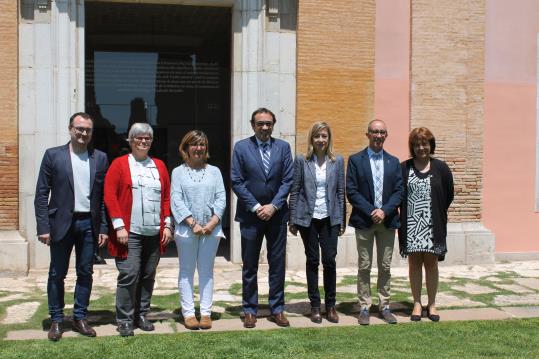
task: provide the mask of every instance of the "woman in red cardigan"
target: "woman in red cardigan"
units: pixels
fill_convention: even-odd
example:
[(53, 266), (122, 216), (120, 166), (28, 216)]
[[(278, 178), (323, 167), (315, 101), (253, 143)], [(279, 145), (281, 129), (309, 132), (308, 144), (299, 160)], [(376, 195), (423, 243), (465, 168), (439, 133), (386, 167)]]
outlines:
[(118, 272), (116, 299), (116, 317), (120, 336), (132, 336), (135, 325), (143, 331), (154, 331), (154, 325), (145, 317), (149, 313), (157, 266), (166, 246), (172, 238), (170, 206), (170, 179), (166, 166), (161, 160), (149, 157), (148, 153), (153, 139), (153, 129), (146, 123), (134, 123), (129, 132), (128, 139), (132, 152), (113, 161), (105, 177), (104, 199), (112, 224), (109, 236), (110, 240), (108, 246), (109, 253), (114, 256)]

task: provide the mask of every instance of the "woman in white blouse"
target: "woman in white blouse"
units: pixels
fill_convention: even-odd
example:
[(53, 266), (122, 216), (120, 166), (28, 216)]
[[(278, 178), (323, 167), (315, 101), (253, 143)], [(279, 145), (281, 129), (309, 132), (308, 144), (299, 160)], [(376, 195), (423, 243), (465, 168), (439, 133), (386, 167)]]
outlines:
[(116, 296), (116, 316), (119, 334), (123, 336), (133, 336), (135, 326), (145, 331), (154, 331), (154, 326), (146, 317), (150, 310), (150, 304), (154, 285), (157, 266), (167, 244), (172, 238), (170, 211), (170, 181), (167, 168), (161, 160), (147, 156), (153, 140), (153, 129), (148, 123), (134, 123), (129, 131), (128, 138), (132, 153), (115, 159), (106, 174), (104, 189), (104, 201), (112, 222), (110, 228), (108, 249), (110, 254), (115, 257), (118, 273)]
[(298, 155), (294, 163), (294, 179), (290, 194), (290, 221), (289, 230), (294, 236), (299, 231), (305, 247), (308, 294), (311, 305), (311, 320), (316, 323), (321, 323), (322, 319), (320, 311), (320, 294), (318, 288), (318, 271), (320, 246), (322, 254), (323, 277), (325, 296), (326, 317), (328, 321), (336, 323), (340, 320), (335, 308), (336, 286), (336, 270), (337, 238), (345, 232), (345, 207), (344, 162), (342, 156), (333, 154), (331, 130), (328, 124), (324, 122), (315, 122), (309, 132), (306, 156)]
[[(226, 205), (226, 196), (221, 172), (217, 167), (207, 164), (208, 154), (208, 139), (204, 132), (197, 130), (192, 130), (184, 136), (179, 147), (184, 163), (173, 170), (172, 175), (171, 207), (175, 222), (176, 228), (174, 237), (176, 242), (180, 265), (178, 284), (185, 327), (189, 329), (208, 329), (212, 327), (211, 316), (213, 297), (213, 273), (214, 263), (220, 239), (225, 237), (220, 224)], [(200, 308), (200, 322), (195, 316), (194, 293), (194, 272), (197, 267), (199, 276)]]

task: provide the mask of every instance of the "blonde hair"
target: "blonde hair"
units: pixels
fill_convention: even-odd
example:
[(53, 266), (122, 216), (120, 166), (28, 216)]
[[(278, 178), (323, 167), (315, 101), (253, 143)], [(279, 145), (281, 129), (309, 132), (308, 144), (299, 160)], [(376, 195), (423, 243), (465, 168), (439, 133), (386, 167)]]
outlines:
[(333, 145), (331, 129), (327, 123), (322, 121), (314, 123), (309, 131), (308, 136), (308, 140), (307, 151), (305, 156), (307, 160), (311, 160), (314, 154), (313, 137), (317, 135), (321, 130), (327, 130), (328, 134), (328, 144), (326, 150), (326, 154), (331, 161), (335, 161), (335, 155), (333, 151)]
[(192, 144), (205, 144), (206, 150), (204, 156), (204, 162), (207, 162), (209, 155), (209, 144), (208, 139), (206, 135), (203, 131), (197, 130), (192, 130), (185, 135), (181, 141), (179, 147), (179, 151), (182, 158), (184, 162), (187, 162), (189, 158), (188, 147)]

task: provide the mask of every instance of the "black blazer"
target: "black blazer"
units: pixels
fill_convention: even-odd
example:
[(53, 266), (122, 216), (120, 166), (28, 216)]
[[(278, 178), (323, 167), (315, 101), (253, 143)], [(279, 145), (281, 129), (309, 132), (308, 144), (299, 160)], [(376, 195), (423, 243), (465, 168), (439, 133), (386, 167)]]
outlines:
[[(42, 160), (37, 183), (34, 203), (37, 226), (37, 234), (40, 235), (49, 233), (51, 241), (61, 241), (66, 235), (71, 225), (74, 208), (74, 198), (73, 175), (69, 144), (47, 149)], [(98, 234), (107, 234), (108, 230), (103, 199), (103, 189), (104, 179), (108, 166), (108, 160), (106, 154), (98, 150), (89, 149), (90, 180), (90, 205), (93, 234), (97, 240)]]
[[(373, 178), (367, 148), (349, 157), (347, 172), (347, 182), (346, 187), (348, 200), (353, 207), (349, 222), (350, 226), (361, 229), (367, 229), (371, 227), (373, 223), (370, 214), (374, 209), (374, 189)], [(398, 159), (384, 150), (383, 156), (384, 170), (382, 208), (385, 214), (384, 224), (387, 228), (394, 229), (399, 228), (400, 224), (399, 217), (397, 209), (401, 202), (403, 193), (403, 183), (400, 164)]]

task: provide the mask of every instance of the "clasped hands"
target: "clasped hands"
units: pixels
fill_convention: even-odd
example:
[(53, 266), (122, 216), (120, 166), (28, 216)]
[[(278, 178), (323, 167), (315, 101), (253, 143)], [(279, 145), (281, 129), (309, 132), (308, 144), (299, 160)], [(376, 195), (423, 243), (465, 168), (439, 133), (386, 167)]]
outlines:
[(209, 221), (209, 222), (204, 225), (202, 225), (197, 222), (191, 217), (189, 217), (189, 221), (186, 220), (186, 224), (190, 227), (193, 234), (198, 235), (207, 235), (213, 232), (213, 231), (219, 222), (219, 218), (218, 217), (214, 215)]
[(371, 218), (375, 224), (378, 224), (383, 223), (383, 222), (385, 218), (385, 214), (383, 210), (378, 208), (374, 210), (373, 210), (370, 215), (371, 215)]
[(256, 209), (256, 214), (258, 218), (264, 221), (269, 221), (275, 213), (276, 212), (276, 208), (271, 204), (265, 204), (267, 205), (262, 205)]

